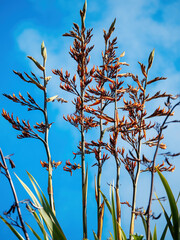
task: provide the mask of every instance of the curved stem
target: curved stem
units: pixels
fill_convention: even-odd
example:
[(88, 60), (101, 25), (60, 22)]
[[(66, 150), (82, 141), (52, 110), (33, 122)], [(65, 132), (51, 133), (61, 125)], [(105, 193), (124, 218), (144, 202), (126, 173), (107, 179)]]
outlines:
[(175, 108), (179, 105), (180, 105), (180, 102), (178, 102), (178, 103), (174, 105), (169, 113), (164, 120), (160, 128), (160, 130), (159, 134), (156, 148), (153, 158), (153, 163), (151, 173), (151, 180), (150, 193), (148, 206), (146, 211), (147, 217), (147, 240), (150, 240), (150, 215), (152, 200), (152, 196), (154, 184), (154, 180), (155, 166), (156, 159), (159, 147), (160, 141), (162, 134), (163, 128), (165, 125), (169, 117)]
[(13, 194), (17, 209), (19, 218), (21, 225), (23, 231), (25, 236), (26, 240), (30, 240), (30, 238), (29, 237), (26, 229), (25, 226), (22, 216), (21, 211), (19, 205), (19, 203), (15, 188), (10, 174), (8, 168), (4, 157), (1, 148), (0, 151), (1, 158), (3, 162), (5, 168), (3, 169), (5, 169), (7, 178), (10, 184), (11, 188)]

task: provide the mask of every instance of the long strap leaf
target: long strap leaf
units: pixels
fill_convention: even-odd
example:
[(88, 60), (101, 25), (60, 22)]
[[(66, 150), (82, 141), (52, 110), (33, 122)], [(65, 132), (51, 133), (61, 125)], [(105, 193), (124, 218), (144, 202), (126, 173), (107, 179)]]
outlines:
[(112, 188), (111, 202), (112, 208), (112, 219), (114, 232), (114, 236), (115, 240), (119, 240), (117, 238), (117, 223), (116, 216), (115, 207), (114, 192)]
[[(43, 193), (43, 199), (35, 184), (36, 183), (37, 185), (37, 183), (33, 177), (29, 174), (28, 174), (35, 190), (36, 191), (39, 198), (42, 203), (43, 207), (41, 206), (39, 202), (35, 196), (26, 184), (17, 176), (17, 177), (27, 192), (34, 202), (34, 203), (38, 208), (39, 213), (47, 227), (49, 232), (53, 239), (59, 239), (66, 240), (66, 238), (62, 230), (59, 225), (59, 224), (50, 207), (47, 201), (42, 201), (46, 199)], [(39, 185), (38, 186), (40, 189)]]
[(157, 240), (157, 236), (156, 225), (155, 225), (154, 229), (153, 236), (152, 240)]
[(34, 235), (38, 240), (42, 240), (40, 237), (30, 225), (26, 223), (27, 225)]
[(173, 194), (169, 185), (167, 181), (160, 171), (157, 170), (159, 176), (163, 184), (166, 191), (166, 193), (168, 197), (170, 207), (172, 215), (173, 229), (173, 237), (174, 239), (178, 239), (179, 240), (179, 233), (180, 235), (179, 230), (179, 221), (178, 210), (176, 202)]
[(99, 240), (95, 232), (93, 231), (94, 238), (95, 240)]
[[(141, 217), (142, 222), (144, 227), (145, 233), (146, 236), (147, 234), (147, 225), (146, 221), (143, 216), (144, 215), (140, 215)], [(152, 240), (152, 234), (150, 232), (150, 240)]]
[(112, 209), (110, 204), (108, 200), (105, 195), (104, 195), (100, 189), (99, 190), (100, 192), (109, 210), (112, 215)]
[[(33, 214), (35, 220), (36, 220), (37, 223), (40, 228), (42, 233), (43, 233), (44, 239), (44, 240), (48, 240), (49, 239), (46, 231), (43, 224), (41, 219), (39, 218), (37, 213), (35, 211), (31, 213)], [(29, 228), (30, 226), (26, 223), (28, 226)], [(32, 230), (30, 227), (31, 230), (32, 232)]]
[(0, 215), (0, 219), (2, 219), (2, 220), (10, 229), (16, 236), (19, 240), (26, 240), (20, 235), (19, 231), (18, 233), (15, 228), (10, 224)]

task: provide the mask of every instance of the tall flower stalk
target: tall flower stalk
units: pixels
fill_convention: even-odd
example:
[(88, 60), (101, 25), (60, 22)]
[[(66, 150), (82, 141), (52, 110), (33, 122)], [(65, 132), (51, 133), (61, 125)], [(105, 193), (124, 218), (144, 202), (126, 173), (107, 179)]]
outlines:
[[(104, 163), (109, 157), (102, 152), (104, 146), (103, 141), (104, 135), (107, 129), (103, 126), (107, 124), (106, 123), (104, 119), (98, 116), (103, 115), (103, 114), (107, 106), (108, 101), (105, 97), (106, 92), (104, 86), (107, 81), (106, 77), (108, 76), (109, 69), (108, 71), (107, 65), (109, 65), (110, 57), (111, 57), (109, 53), (111, 50), (112, 45), (108, 43), (109, 40), (115, 28), (115, 24), (116, 18), (111, 25), (107, 33), (104, 29), (104, 33), (105, 49), (103, 55), (102, 53), (103, 62), (103, 66), (102, 64), (100, 72), (98, 67), (93, 76), (97, 84), (95, 90), (94, 87), (89, 87), (87, 91), (86, 92), (86, 102), (90, 102), (89, 107), (85, 110), (88, 112), (99, 118), (98, 119), (97, 122), (98, 122), (99, 130), (99, 138), (97, 142), (93, 141), (90, 142), (92, 143), (87, 143), (86, 145), (87, 149), (94, 153), (97, 161), (98, 162), (94, 164), (98, 167), (97, 175), (97, 179), (95, 179), (95, 190), (97, 205), (97, 236), (99, 240), (101, 240), (102, 234), (103, 223), (104, 211), (104, 204), (101, 200), (101, 195), (100, 191), (101, 187), (101, 182), (102, 168)], [(94, 106), (96, 105), (98, 106), (98, 110), (92, 109), (92, 106)], [(98, 114), (99, 111), (99, 115)]]
[[(14, 93), (13, 95), (3, 94), (6, 97), (14, 102), (22, 105), (28, 107), (28, 111), (32, 111), (34, 110), (42, 112), (44, 117), (44, 122), (39, 123), (37, 122), (32, 128), (29, 122), (22, 120), (22, 124), (17, 116), (16, 121), (12, 113), (11, 117), (4, 109), (2, 115), (6, 120), (10, 122), (13, 128), (21, 132), (17, 137), (20, 139), (27, 138), (32, 138), (40, 140), (44, 145), (46, 151), (47, 161), (41, 162), (42, 167), (45, 167), (48, 171), (48, 188), (49, 202), (52, 210), (55, 215), (55, 210), (53, 193), (52, 180), (52, 170), (54, 166), (55, 168), (61, 164), (61, 162), (52, 161), (48, 142), (48, 138), (49, 130), (52, 124), (48, 122), (48, 118), (47, 103), (55, 100), (63, 102), (65, 101), (57, 96), (58, 95), (48, 98), (47, 95), (47, 87), (48, 81), (52, 78), (46, 75), (46, 65), (47, 55), (46, 48), (43, 41), (41, 48), (41, 52), (43, 59), (43, 65), (36, 61), (33, 57), (29, 56), (28, 57), (37, 67), (43, 74), (42, 79), (43, 77), (43, 84), (41, 84), (38, 78), (35, 74), (31, 72), (31, 76), (25, 72), (25, 76), (19, 72), (14, 71), (14, 73), (20, 77), (24, 82), (34, 84), (37, 88), (43, 91), (43, 98), (44, 106), (40, 107), (33, 97), (28, 93), (27, 94), (28, 98), (26, 100), (20, 93), (18, 98)], [(45, 136), (40, 136), (40, 133)]]
[(88, 174), (88, 170), (86, 166), (85, 157), (86, 152), (85, 145), (85, 133), (91, 128), (97, 126), (97, 122), (94, 121), (94, 117), (85, 116), (85, 111), (87, 107), (85, 100), (85, 94), (87, 86), (91, 83), (93, 74), (95, 70), (93, 67), (89, 72), (87, 66), (90, 61), (89, 53), (90, 53), (94, 46), (88, 47), (88, 45), (91, 40), (92, 34), (91, 35), (92, 29), (86, 31), (85, 26), (85, 22), (87, 6), (86, 0), (82, 10), (80, 10), (81, 20), (81, 28), (79, 28), (78, 24), (74, 23), (73, 30), (68, 33), (63, 34), (63, 36), (74, 37), (73, 47), (70, 47), (70, 54), (73, 59), (77, 62), (77, 73), (79, 77), (79, 89), (76, 83), (76, 73), (71, 80), (70, 74), (67, 70), (64, 75), (62, 70), (53, 70), (53, 73), (60, 76), (60, 88), (65, 91), (69, 92), (75, 95), (76, 97), (73, 102), (75, 106), (75, 113), (63, 118), (70, 123), (78, 129), (80, 133), (81, 140), (78, 147), (79, 151), (75, 155), (81, 155), (81, 166), (74, 164), (70, 163), (70, 161), (67, 161), (64, 170), (73, 173), (71, 171), (81, 167), (82, 185), (82, 204), (83, 226), (83, 239), (87, 239), (87, 196)]
[[(163, 77), (157, 77), (151, 80), (147, 80), (149, 69), (151, 68), (154, 56), (154, 49), (149, 56), (147, 71), (144, 65), (139, 62), (141, 70), (144, 77), (141, 82), (138, 77), (132, 74), (130, 74), (134, 82), (137, 84), (138, 88), (135, 88), (130, 85), (128, 86), (127, 91), (131, 100), (124, 100), (124, 105), (123, 110), (128, 112), (128, 116), (129, 122), (126, 121), (125, 125), (121, 134), (122, 139), (126, 141), (132, 148), (132, 150), (129, 150), (129, 153), (125, 155), (125, 149), (122, 149), (121, 154), (122, 157), (121, 160), (124, 164), (126, 169), (129, 173), (133, 184), (133, 193), (131, 209), (131, 214), (130, 229), (129, 238), (133, 240), (134, 228), (134, 222), (135, 218), (139, 213), (137, 206), (136, 208), (137, 185), (140, 172), (151, 171), (153, 161), (149, 160), (142, 152), (142, 144), (150, 147), (157, 146), (158, 140), (159, 135), (155, 137), (148, 140), (146, 138), (146, 131), (154, 128), (155, 124), (150, 123), (152, 122), (147, 123), (147, 119), (159, 116), (165, 116), (170, 113), (164, 109), (157, 108), (153, 113), (148, 116), (145, 107), (145, 103), (161, 98), (169, 97), (170, 95), (166, 93), (157, 92), (157, 93), (150, 97), (150, 94), (146, 93), (147, 86), (161, 80), (167, 79)], [(160, 149), (166, 149), (166, 144), (160, 143)], [(141, 164), (145, 165), (146, 169), (140, 169)], [(171, 171), (171, 168), (164, 168), (164, 171)], [(160, 141), (164, 138), (161, 136), (159, 140)]]
[[(63, 35), (74, 38), (73, 45), (70, 49), (70, 56), (77, 62), (77, 70), (75, 75), (71, 76), (68, 71), (58, 70), (53, 70), (54, 74), (59, 76), (60, 80), (60, 88), (65, 91), (74, 95), (75, 99), (72, 101), (75, 110), (72, 114), (62, 117), (79, 131), (79, 140), (78, 149), (74, 156), (80, 156), (80, 164), (73, 163), (68, 160), (63, 169), (72, 175), (72, 171), (81, 168), (82, 210), (83, 240), (87, 240), (88, 236), (87, 227), (87, 202), (88, 170), (86, 158), (86, 154), (93, 153), (96, 161), (94, 165), (98, 168), (95, 178), (95, 193), (97, 205), (97, 234), (94, 232), (95, 239), (102, 240), (102, 233), (104, 217), (104, 201), (112, 215), (115, 240), (122, 240), (125, 235), (121, 227), (121, 207), (123, 203), (120, 200), (120, 168), (123, 163), (131, 178), (133, 190), (131, 206), (127, 201), (125, 202), (131, 209), (131, 214), (129, 234), (129, 239), (132, 240), (138, 235), (134, 235), (135, 218), (139, 215), (142, 217), (144, 225), (146, 229), (146, 239), (150, 240), (150, 218), (154, 216), (151, 210), (154, 181), (154, 175), (157, 170), (160, 172), (167, 171), (172, 172), (175, 168), (166, 158), (169, 152), (160, 154), (165, 156), (166, 167), (164, 161), (160, 164), (156, 165), (156, 160), (159, 149), (166, 149), (166, 145), (162, 143), (164, 137), (162, 133), (167, 126), (169, 117), (173, 115), (173, 111), (180, 103), (180, 101), (172, 107), (170, 100), (178, 98), (164, 92), (159, 91), (152, 95), (148, 94), (147, 90), (150, 85), (158, 81), (167, 79), (163, 77), (159, 77), (149, 80), (149, 71), (152, 65), (154, 57), (154, 50), (150, 53), (147, 68), (139, 62), (143, 78), (141, 81), (138, 76), (131, 73), (120, 73), (122, 66), (128, 64), (119, 60), (125, 55), (125, 51), (118, 58), (116, 54), (117, 44), (117, 38), (114, 38), (111, 42), (110, 38), (115, 28), (116, 18), (107, 32), (104, 30), (105, 49), (102, 55), (103, 62), (101, 66), (88, 70), (88, 65), (90, 61), (90, 53), (94, 46), (89, 46), (92, 36), (92, 29), (85, 29), (85, 23), (87, 7), (87, 1), (80, 12), (81, 20), (81, 26), (73, 22), (73, 30)], [(31, 75), (14, 71), (22, 80), (33, 85), (40, 90), (43, 95), (42, 99), (43, 103), (42, 108), (28, 92), (26, 98), (19, 93), (20, 96), (4, 94), (3, 95), (12, 101), (28, 108), (28, 111), (38, 111), (42, 113), (44, 120), (40, 123), (37, 122), (32, 128), (29, 121), (21, 120), (20, 122), (19, 117), (15, 118), (3, 109), (2, 116), (20, 133), (17, 137), (20, 139), (27, 138), (33, 138), (41, 141), (45, 148), (47, 161), (40, 161), (41, 165), (48, 171), (48, 190), (49, 204), (42, 192), (37, 191), (35, 178), (28, 174), (35, 189), (41, 204), (37, 203), (36, 199), (30, 189), (20, 180), (34, 202), (35, 211), (31, 206), (29, 209), (37, 221), (45, 238), (50, 238), (45, 229), (47, 227), (49, 232), (52, 238), (65, 237), (55, 216), (55, 206), (53, 192), (53, 180), (52, 182), (53, 169), (62, 163), (52, 161), (49, 145), (49, 131), (52, 124), (48, 118), (48, 103), (56, 100), (61, 103), (66, 101), (57, 95), (48, 98), (47, 85), (51, 77), (46, 76), (46, 65), (47, 55), (46, 48), (43, 41), (41, 48), (41, 52), (43, 59), (42, 65), (29, 55), (28, 57), (43, 74), (40, 78), (35, 74), (31, 72)], [(101, 181), (103, 165), (110, 157), (114, 158), (116, 167), (115, 184), (112, 194), (112, 204), (110, 204), (104, 195), (101, 190)], [(144, 172), (150, 172), (151, 176), (150, 191), (148, 204), (146, 212), (142, 212), (141, 208), (137, 208), (137, 191), (139, 175)], [(0, 151), (1, 158), (3, 163), (0, 162), (0, 168), (9, 180), (15, 200), (15, 205), (11, 207), (13, 210), (17, 207), (20, 223), (15, 225), (23, 229), (26, 240), (30, 240), (29, 239), (20, 210), (18, 201), (10, 174), (1, 150)], [(158, 107), (150, 114), (146, 112), (146, 104), (162, 98), (167, 98), (165, 105), (168, 109)], [(100, 128), (99, 129), (97, 141), (93, 140), (86, 142), (86, 135), (89, 130), (96, 127)], [(143, 152), (143, 146), (151, 147), (155, 147), (154, 155), (148, 158)], [(162, 124), (155, 124), (150, 121), (155, 117), (164, 117), (165, 118)], [(157, 130), (157, 135), (147, 139), (146, 133), (154, 128)], [(0, 217), (21, 240), (22, 238), (16, 230), (1, 216)], [(124, 78), (131, 77), (135, 86), (128, 84), (124, 87)], [(109, 132), (109, 140), (105, 141), (104, 138)], [(129, 147), (123, 147), (124, 140)], [(37, 208), (41, 217), (39, 218), (36, 213)], [(120, 118), (119, 115), (124, 112), (127, 113)], [(115, 189), (116, 207), (114, 199), (114, 188)], [(41, 216), (45, 223), (46, 227), (43, 226)], [(30, 227), (36, 237), (37, 233)], [(101, 194), (104, 200), (102, 203)], [(174, 155), (179, 157), (179, 153)], [(123, 141), (120, 142), (119, 136)]]
[[(119, 102), (126, 91), (122, 86), (123, 82), (121, 79), (123, 77), (128, 77), (130, 74), (120, 74), (121, 66), (124, 65), (129, 65), (124, 62), (120, 62), (120, 58), (117, 58), (115, 53), (117, 37), (111, 41), (109, 39), (111, 35), (114, 30), (115, 20), (114, 20), (107, 34), (104, 29), (105, 51), (103, 55), (103, 66), (99, 69), (98, 67), (94, 73), (94, 77), (97, 83), (96, 88), (92, 87), (88, 87), (88, 92), (86, 95), (87, 99), (94, 102), (91, 104), (89, 104), (88, 111), (99, 119), (100, 133), (100, 137), (96, 143), (94, 140), (87, 144), (89, 150), (95, 153), (95, 156), (97, 161), (94, 165), (98, 165), (97, 185), (96, 189), (97, 195), (96, 193), (98, 212), (98, 231), (97, 235), (100, 240), (102, 232), (103, 217), (103, 213), (102, 215), (104, 205), (97, 199), (101, 199), (100, 196), (101, 193), (100, 188), (100, 179), (101, 175), (102, 167), (104, 163), (110, 157), (106, 154), (104, 152), (102, 157), (102, 149), (108, 150), (115, 160), (117, 172), (116, 177), (116, 209), (117, 221), (120, 226), (121, 222), (121, 212), (120, 205), (119, 188), (120, 168), (119, 149), (117, 143), (118, 136), (123, 124), (124, 118), (120, 121), (118, 114), (118, 108), (117, 103)], [(113, 117), (105, 113), (105, 108), (109, 105), (113, 105), (114, 110), (113, 112), (114, 116)], [(105, 143), (103, 139), (105, 132), (109, 131), (113, 133), (110, 137), (110, 143)], [(121, 239), (120, 234), (120, 229), (118, 225), (118, 239)], [(106, 126), (103, 130), (103, 125), (107, 125), (109, 123), (110, 126)], [(98, 106), (97, 110), (93, 109), (94, 106)], [(124, 57), (124, 51), (120, 56), (120, 57)], [(105, 85), (109, 83), (109, 88)], [(93, 95), (87, 95), (91, 93)]]
[(47, 99), (47, 84), (48, 82), (46, 76), (46, 67), (45, 69), (47, 57), (46, 48), (43, 41), (41, 48), (41, 52), (43, 59), (43, 65), (44, 69), (43, 71), (44, 89), (44, 109), (43, 109), (45, 124), (45, 128), (44, 145), (46, 150), (48, 165), (48, 188), (49, 202), (52, 210), (55, 215), (55, 206), (53, 194), (52, 174), (52, 161), (49, 146), (48, 140), (49, 132), (50, 125), (48, 121), (47, 103), (48, 102)]
[[(155, 150), (152, 162), (151, 175), (151, 180), (150, 191), (148, 204), (146, 212), (147, 216), (147, 221), (146, 219), (147, 225), (147, 234), (146, 236), (147, 240), (149, 240), (151, 239), (150, 232), (150, 224), (151, 210), (152, 198), (154, 183), (154, 175), (156, 171), (156, 160), (158, 152), (160, 145), (160, 143), (163, 131), (168, 125), (168, 122), (167, 122), (169, 118), (173, 113), (176, 107), (180, 105), (180, 101), (178, 101), (172, 108), (170, 101), (172, 98), (173, 100), (177, 99), (178, 96), (172, 97), (173, 96), (169, 96), (167, 100), (166, 106), (169, 108), (169, 111), (163, 122), (159, 128), (157, 129), (158, 133), (157, 145)], [(173, 168), (171, 168), (171, 171), (173, 171)], [(171, 123), (170, 121), (169, 123)]]

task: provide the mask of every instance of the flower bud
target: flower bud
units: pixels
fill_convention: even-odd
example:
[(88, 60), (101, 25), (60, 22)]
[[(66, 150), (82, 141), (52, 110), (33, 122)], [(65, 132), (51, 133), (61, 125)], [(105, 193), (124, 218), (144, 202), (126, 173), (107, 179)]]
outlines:
[(47, 53), (46, 48), (44, 42), (44, 40), (41, 45), (41, 54), (45, 62), (46, 62), (47, 58)]
[(148, 63), (148, 71), (151, 67), (153, 62), (155, 49), (153, 49), (149, 56)]

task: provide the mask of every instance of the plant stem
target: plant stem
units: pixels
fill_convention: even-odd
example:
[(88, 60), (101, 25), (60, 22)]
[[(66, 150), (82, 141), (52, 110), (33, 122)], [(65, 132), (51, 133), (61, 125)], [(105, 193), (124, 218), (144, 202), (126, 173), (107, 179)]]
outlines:
[(137, 170), (135, 179), (132, 180), (133, 184), (133, 195), (132, 206), (131, 215), (130, 230), (130, 234), (129, 238), (132, 239), (134, 238), (132, 236), (134, 232), (134, 228), (135, 212), (136, 201), (137, 189), (137, 184), (140, 171), (140, 163), (138, 162)]
[[(52, 175), (52, 163), (50, 151), (48, 142), (49, 128), (48, 118), (47, 109), (47, 91), (46, 87), (47, 83), (46, 78), (46, 73), (44, 69), (43, 73), (44, 83), (45, 90), (44, 88), (44, 110), (45, 128), (45, 136), (44, 140), (45, 142), (44, 144), (46, 151), (48, 163), (48, 190), (49, 200), (50, 206), (54, 214), (55, 214), (55, 209), (53, 193)], [(45, 60), (43, 60), (43, 65), (45, 69)]]
[(0, 151), (1, 158), (3, 162), (5, 168), (4, 168), (6, 172), (6, 176), (10, 184), (11, 188), (14, 198), (18, 213), (19, 218), (21, 225), (23, 231), (25, 236), (26, 240), (29, 240), (30, 239), (26, 230), (22, 216), (21, 211), (19, 205), (19, 203), (15, 188), (10, 174), (8, 168), (4, 157), (1, 148)]
[[(99, 223), (102, 219), (100, 221), (101, 214), (101, 195), (100, 191), (101, 183), (102, 165), (102, 159), (101, 161), (102, 152), (102, 148), (99, 144), (98, 151), (98, 166), (97, 183), (97, 211), (98, 227), (98, 231), (97, 235), (99, 240), (101, 240), (101, 237), (102, 233), (100, 229), (99, 228), (101, 224)], [(101, 118), (100, 118), (99, 122), (100, 130), (100, 136), (99, 141), (101, 142), (103, 139), (104, 134), (103, 127), (103, 122)], [(105, 57), (107, 49), (107, 44), (105, 41), (105, 49), (103, 61), (103, 67), (105, 64)], [(103, 100), (101, 96), (100, 109), (102, 115), (103, 109)], [(101, 82), (101, 89), (103, 88), (104, 84), (104, 82)]]
[[(84, 48), (85, 50), (84, 41), (84, 28), (82, 28), (82, 36), (81, 34), (82, 39), (81, 43), (82, 55), (81, 77), (80, 81), (81, 97), (81, 107), (80, 114), (82, 123), (81, 124), (81, 161), (82, 179), (82, 195), (83, 219), (83, 238), (86, 239), (87, 239), (87, 194), (85, 194), (84, 188), (86, 187), (85, 184), (85, 140), (84, 121), (84, 93), (85, 85), (84, 87), (85, 79), (85, 55)], [(82, 25), (83, 27), (83, 24)]]
[[(120, 165), (116, 150), (115, 148), (115, 153), (114, 158), (115, 158), (117, 174), (116, 175), (116, 208), (117, 222), (121, 227), (121, 207), (119, 193), (119, 187), (120, 171)], [(118, 81), (117, 74), (116, 72), (115, 86), (115, 90), (114, 113), (114, 117), (115, 121), (114, 124), (114, 128), (115, 134), (119, 134), (117, 132), (118, 122), (117, 115), (118, 117), (117, 111), (118, 113), (117, 104), (117, 83)], [(122, 239), (121, 238), (121, 232), (119, 226), (117, 226), (117, 236), (118, 240)], [(116, 149), (116, 146), (115, 147)]]
[(146, 211), (147, 217), (147, 240), (150, 240), (150, 215), (152, 200), (152, 196), (154, 184), (154, 180), (155, 166), (156, 159), (160, 143), (162, 133), (163, 129), (164, 125), (165, 127), (166, 122), (173, 111), (179, 104), (180, 106), (180, 102), (179, 102), (173, 106), (171, 110), (166, 117), (163, 122), (160, 128), (157, 144), (153, 158), (153, 163), (151, 173), (151, 180), (150, 193), (148, 206)]
[[(134, 239), (133, 238), (132, 236), (134, 233), (134, 229), (135, 211), (136, 204), (137, 188), (137, 184), (140, 172), (140, 162), (137, 162), (137, 169), (136, 174), (134, 179), (132, 176), (133, 188), (133, 194), (132, 207), (131, 214), (130, 231), (129, 236), (130, 240)], [(143, 118), (142, 115), (143, 111), (142, 109), (141, 113), (140, 128), (138, 139), (138, 148), (136, 154), (137, 152), (137, 159), (141, 160), (140, 159), (141, 153), (141, 143), (142, 135), (141, 137), (142, 127)], [(147, 78), (146, 76), (144, 87), (143, 97), (142, 101), (143, 109), (145, 108), (145, 98), (147, 83)], [(148, 69), (147, 71), (147, 76), (148, 74)]]
[[(100, 191), (101, 182), (101, 178), (102, 168), (103, 167), (99, 166), (101, 164), (99, 161), (98, 169), (97, 182), (97, 214), (98, 230), (97, 235), (99, 240), (101, 240), (101, 234), (99, 221), (102, 221), (100, 220), (101, 210), (101, 197), (99, 189)], [(101, 156), (101, 152), (99, 152), (99, 159)], [(101, 151), (100, 148), (99, 151)]]
[[(120, 202), (119, 189), (119, 183), (120, 171), (120, 167), (119, 162), (116, 167), (117, 169), (116, 184), (116, 210), (117, 218), (117, 222), (121, 227), (121, 206)], [(117, 226), (117, 236), (118, 240), (122, 239), (121, 238), (121, 232), (119, 226)]]

